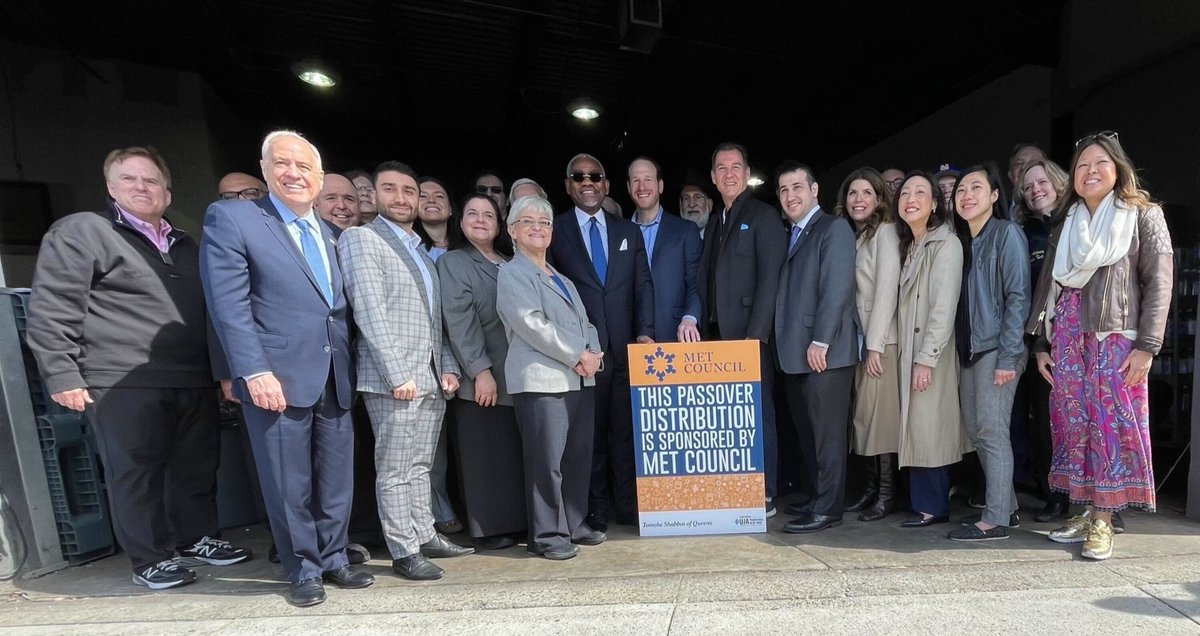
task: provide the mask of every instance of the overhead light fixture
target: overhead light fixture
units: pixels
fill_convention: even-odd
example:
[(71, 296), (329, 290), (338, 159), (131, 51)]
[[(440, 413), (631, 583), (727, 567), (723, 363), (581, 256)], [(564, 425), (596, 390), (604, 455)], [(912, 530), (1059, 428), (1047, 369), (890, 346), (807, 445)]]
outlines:
[(333, 72), (321, 67), (318, 63), (305, 61), (298, 63), (292, 66), (292, 70), (300, 80), (306, 83), (319, 88), (328, 88), (332, 87), (338, 83), (338, 78)]
[(759, 187), (765, 183), (764, 179), (756, 175), (751, 177), (747, 180), (747, 184), (751, 187)]
[(589, 98), (582, 97), (570, 103), (568, 110), (574, 118), (584, 121), (589, 121), (594, 120), (601, 116), (603, 109)]

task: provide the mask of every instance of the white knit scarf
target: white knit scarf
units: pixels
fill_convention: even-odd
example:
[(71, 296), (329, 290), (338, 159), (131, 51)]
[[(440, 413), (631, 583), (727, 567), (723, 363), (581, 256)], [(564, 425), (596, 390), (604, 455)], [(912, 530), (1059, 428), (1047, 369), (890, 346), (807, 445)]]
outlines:
[(1063, 288), (1083, 288), (1090, 280), (1097, 269), (1114, 264), (1128, 254), (1137, 221), (1137, 209), (1132, 209), (1110, 192), (1102, 201), (1093, 215), (1089, 215), (1083, 201), (1076, 202), (1068, 212), (1055, 256), (1053, 268), (1053, 277)]

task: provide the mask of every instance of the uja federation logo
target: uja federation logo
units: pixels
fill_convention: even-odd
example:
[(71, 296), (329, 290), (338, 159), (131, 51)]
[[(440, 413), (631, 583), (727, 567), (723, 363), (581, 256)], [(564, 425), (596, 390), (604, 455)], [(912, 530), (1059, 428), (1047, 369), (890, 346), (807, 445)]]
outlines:
[(647, 355), (643, 356), (647, 364), (645, 375), (651, 375), (656, 376), (659, 382), (663, 382), (668, 374), (675, 374), (676, 370), (673, 364), (676, 354), (668, 354), (659, 346), (652, 355)]

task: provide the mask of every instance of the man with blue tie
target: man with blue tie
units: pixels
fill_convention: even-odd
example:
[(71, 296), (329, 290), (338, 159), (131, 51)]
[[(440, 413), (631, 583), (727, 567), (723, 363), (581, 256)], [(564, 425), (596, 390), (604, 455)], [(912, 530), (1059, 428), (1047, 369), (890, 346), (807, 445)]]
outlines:
[(699, 293), (696, 281), (702, 246), (698, 227), (693, 223), (665, 212), (660, 202), (664, 187), (659, 164), (645, 156), (634, 159), (627, 170), (627, 187), (637, 209), (633, 219), (641, 231), (651, 272), (655, 296), (654, 327), (654, 340), (658, 342), (696, 342), (700, 340), (697, 317), (702, 316)]
[(353, 429), (349, 413), (354, 385), (349, 347), (348, 308), (330, 229), (313, 210), (324, 180), (320, 156), (315, 146), (293, 131), (274, 131), (263, 140), (261, 165), (270, 195), (258, 200), (220, 200), (209, 206), (205, 219), (200, 258), (202, 279), (213, 328), (220, 345), (211, 347), (215, 377), (233, 378), (232, 392), (241, 402), (278, 554), (292, 585), (286, 599), (295, 606), (312, 606), (326, 600), (322, 579), (344, 588), (362, 588), (374, 583), (373, 575), (350, 567), (346, 553), (348, 524), (353, 490)]
[(855, 238), (851, 225), (822, 211), (817, 199), (818, 185), (810, 168), (793, 160), (781, 164), (776, 177), (779, 199), (789, 226), (788, 250), (780, 274), (775, 312), (774, 352), (797, 437), (806, 479), (802, 482), (803, 503), (788, 505), (787, 513), (799, 515), (783, 527), (786, 533), (813, 533), (842, 523), (851, 390), (859, 351), (854, 299), (855, 287)]
[(575, 205), (572, 211), (556, 216), (550, 252), (551, 264), (575, 283), (589, 318), (599, 333), (598, 349), (610, 353), (606, 358), (606, 367), (597, 374), (592, 475), (587, 523), (593, 530), (606, 531), (609, 517), (609, 485), (615, 502), (616, 523), (634, 526), (637, 522), (637, 504), (627, 344), (652, 342), (654, 335), (654, 291), (641, 231), (632, 222), (602, 211), (602, 204), (609, 191), (609, 184), (599, 160), (589, 154), (578, 154), (567, 163), (565, 187)]

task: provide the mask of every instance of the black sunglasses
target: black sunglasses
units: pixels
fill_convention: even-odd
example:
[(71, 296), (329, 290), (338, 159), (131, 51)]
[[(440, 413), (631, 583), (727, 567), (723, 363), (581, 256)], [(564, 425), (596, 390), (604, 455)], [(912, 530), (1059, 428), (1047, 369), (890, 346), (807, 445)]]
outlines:
[(1116, 131), (1106, 130), (1088, 134), (1076, 141), (1075, 146), (1076, 149), (1090, 145), (1099, 139), (1103, 139), (1117, 141), (1119, 142), (1119, 136)]
[(490, 193), (495, 194), (499, 194), (503, 193), (503, 186), (495, 186), (477, 185), (475, 189), (477, 194), (486, 194)]
[(590, 173), (578, 172), (574, 172), (567, 175), (571, 180), (577, 183), (581, 183), (586, 179), (594, 183), (598, 183), (604, 180), (606, 176), (602, 173), (596, 172)]

